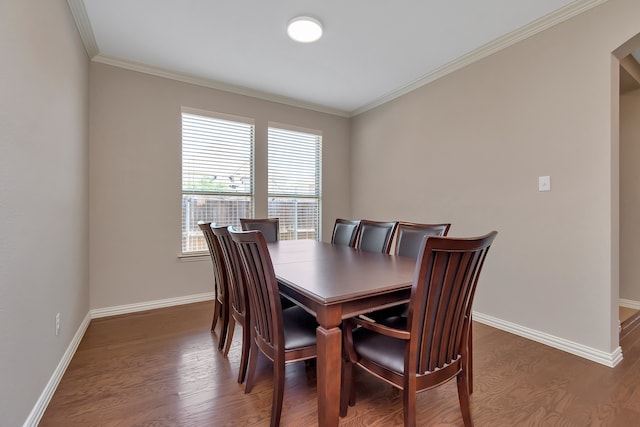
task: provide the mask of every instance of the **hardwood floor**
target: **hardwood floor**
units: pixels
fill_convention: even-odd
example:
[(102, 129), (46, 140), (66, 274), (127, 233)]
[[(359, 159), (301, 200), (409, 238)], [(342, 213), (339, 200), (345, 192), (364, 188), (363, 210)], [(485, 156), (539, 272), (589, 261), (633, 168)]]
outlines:
[(632, 309), (630, 308), (620, 307), (619, 314), (620, 312), (620, 338), (621, 342), (625, 340), (626, 336), (633, 333), (636, 329), (640, 327), (640, 310)]
[[(236, 329), (234, 340), (227, 360), (217, 348), (217, 335), (209, 332), (213, 304), (208, 302), (180, 306), (92, 321), (41, 421), (40, 426), (262, 426), (269, 423), (272, 391), (271, 363), (261, 358), (258, 369), (260, 376), (252, 392), (246, 395), (236, 380), (240, 351), (240, 328)], [(640, 328), (629, 333), (623, 340), (624, 359), (614, 370), (543, 345), (475, 322), (474, 327), (474, 392), (471, 397), (472, 416), (477, 427), (528, 426), (608, 426), (623, 427), (640, 425)], [(399, 392), (369, 375), (359, 373), (357, 387), (357, 403), (341, 421), (341, 426), (387, 426), (402, 425), (402, 403)], [(282, 422), (283, 426), (316, 426), (316, 391), (315, 370), (301, 362), (287, 366)], [(462, 426), (455, 381), (442, 387), (421, 393), (417, 399), (419, 424), (423, 426)]]
[(621, 323), (623, 323), (640, 314), (640, 311), (632, 308), (620, 306), (619, 309), (619, 319)]

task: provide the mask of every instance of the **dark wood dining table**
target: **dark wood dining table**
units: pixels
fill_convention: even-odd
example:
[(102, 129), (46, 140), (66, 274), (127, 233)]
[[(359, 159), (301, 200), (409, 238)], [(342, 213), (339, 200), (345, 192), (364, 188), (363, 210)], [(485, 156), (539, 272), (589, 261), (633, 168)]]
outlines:
[(353, 248), (310, 240), (286, 240), (268, 244), (269, 251), (280, 286), (280, 293), (316, 316), (319, 325), (316, 332), (318, 357), (317, 368), (318, 422), (319, 427), (338, 426), (339, 421), (342, 347), (342, 334), (340, 326), (343, 319), (408, 301), (413, 281), (416, 259), (361, 251)]

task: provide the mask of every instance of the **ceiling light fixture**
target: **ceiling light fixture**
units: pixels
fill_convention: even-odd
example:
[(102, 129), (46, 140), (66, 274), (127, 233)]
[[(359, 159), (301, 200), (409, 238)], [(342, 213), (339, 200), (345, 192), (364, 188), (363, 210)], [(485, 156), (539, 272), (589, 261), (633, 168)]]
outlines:
[(314, 42), (321, 38), (323, 31), (322, 24), (317, 20), (307, 16), (294, 17), (288, 24), (287, 29), (288, 36), (295, 41), (306, 43)]

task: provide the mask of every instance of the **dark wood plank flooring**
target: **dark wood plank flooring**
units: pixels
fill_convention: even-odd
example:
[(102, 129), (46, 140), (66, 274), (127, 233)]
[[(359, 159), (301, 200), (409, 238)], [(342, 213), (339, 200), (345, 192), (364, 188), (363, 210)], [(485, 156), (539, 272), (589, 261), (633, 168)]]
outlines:
[[(41, 421), (40, 426), (263, 426), (269, 422), (272, 391), (271, 364), (260, 358), (258, 382), (249, 395), (236, 381), (240, 349), (240, 326), (236, 332), (229, 356), (225, 359), (217, 349), (217, 335), (209, 332), (213, 304), (207, 302), (174, 307), (92, 321)], [(640, 426), (640, 328), (630, 331), (623, 340), (624, 361), (613, 369), (484, 325), (476, 323), (474, 327), (474, 392), (471, 398), (472, 415), (477, 427), (545, 426)], [(398, 391), (363, 372), (358, 378), (357, 403), (341, 421), (341, 426), (387, 426), (402, 425), (402, 401)], [(282, 426), (316, 426), (316, 386), (315, 369), (302, 362), (287, 366)], [(462, 426), (455, 383), (451, 382), (437, 389), (421, 393), (418, 398), (418, 421), (421, 426)]]

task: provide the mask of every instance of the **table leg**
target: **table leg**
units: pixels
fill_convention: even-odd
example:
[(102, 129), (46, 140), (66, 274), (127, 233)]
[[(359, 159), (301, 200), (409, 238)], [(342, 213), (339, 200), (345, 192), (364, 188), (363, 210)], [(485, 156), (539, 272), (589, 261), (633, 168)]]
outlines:
[(320, 326), (317, 329), (317, 350), (318, 354), (317, 373), (318, 417), (319, 427), (337, 427), (339, 422), (341, 372), (342, 354), (341, 350), (342, 346), (342, 331), (337, 327), (333, 327), (328, 330)]

